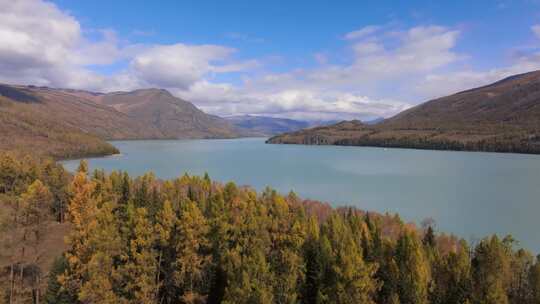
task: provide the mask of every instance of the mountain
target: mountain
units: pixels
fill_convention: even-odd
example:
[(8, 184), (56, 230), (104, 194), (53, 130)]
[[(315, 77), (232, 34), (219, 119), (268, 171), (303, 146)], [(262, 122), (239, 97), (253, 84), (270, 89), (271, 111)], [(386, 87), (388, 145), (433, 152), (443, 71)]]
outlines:
[(99, 93), (85, 91), (31, 86), (0, 85), (0, 119), (1, 139), (0, 150), (30, 151), (34, 153), (60, 158), (77, 157), (117, 153), (116, 149), (104, 141), (118, 139), (211, 138), (228, 138), (241, 136), (249, 132), (238, 129), (222, 118), (204, 113), (188, 102), (175, 97), (165, 90), (153, 89), (139, 90), (131, 92)]
[(329, 126), (282, 134), (269, 139), (267, 143), (314, 144), (324, 144), (393, 147), (428, 149), (460, 150), (527, 153), (540, 153), (540, 70), (528, 73), (516, 75), (486, 86), (457, 93), (449, 96), (436, 99), (414, 107), (375, 125), (367, 125), (358, 121), (344, 122)]
[(84, 103), (73, 102), (66, 105), (69, 109), (64, 109), (62, 101), (54, 101), (34, 94), (34, 90), (22, 87), (16, 87), (0, 85), (0, 135), (0, 151), (6, 151), (30, 153), (42, 156), (48, 156), (56, 158), (73, 158), (85, 156), (104, 155), (118, 153), (117, 149), (94, 134), (89, 133), (63, 119), (67, 110), (73, 113), (73, 116), (82, 115), (86, 112), (99, 111), (99, 108), (88, 111), (91, 107)]
[(254, 133), (262, 136), (271, 135), (299, 130), (310, 126), (309, 122), (282, 118), (277, 118), (261, 116), (242, 115), (240, 116), (232, 116), (224, 118), (237, 127), (245, 130), (249, 130)]
[(385, 119), (381, 117), (378, 117), (376, 118), (364, 121), (361, 122), (368, 125), (373, 125), (378, 124), (384, 121)]
[(159, 132), (158, 138), (188, 139), (191, 138), (232, 138), (244, 135), (243, 131), (235, 127), (226, 120), (220, 117), (207, 114), (200, 110), (191, 103), (174, 96), (167, 91), (162, 89), (142, 89), (130, 92), (117, 92), (96, 96), (94, 99), (97, 103), (112, 107), (118, 111), (125, 114), (133, 120), (140, 122), (153, 129)]

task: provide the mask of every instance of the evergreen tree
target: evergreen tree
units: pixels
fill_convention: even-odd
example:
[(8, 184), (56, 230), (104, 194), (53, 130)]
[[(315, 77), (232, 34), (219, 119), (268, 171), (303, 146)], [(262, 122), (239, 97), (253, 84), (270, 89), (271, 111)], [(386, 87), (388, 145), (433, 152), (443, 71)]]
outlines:
[(23, 276), (25, 256), (27, 255), (26, 250), (27, 246), (31, 247), (34, 258), (31, 266), (34, 270), (32, 273), (31, 288), (37, 303), (41, 297), (41, 270), (37, 265), (43, 253), (43, 249), (41, 247), (48, 221), (52, 218), (51, 209), (53, 201), (53, 197), (49, 189), (39, 180), (35, 180), (28, 188), (26, 192), (21, 195), (20, 206), (20, 223), (22, 230), (22, 235), (20, 244), (21, 248), (21, 258), (23, 263), (20, 264), (21, 283), (24, 282)]
[(305, 232), (301, 222), (297, 219), (293, 218), (288, 204), (283, 197), (279, 196), (275, 191), (266, 192), (266, 199), (269, 206), (268, 230), (271, 244), (269, 261), (271, 265), (271, 270), (274, 275), (274, 289), (273, 294), (277, 303), (295, 303), (298, 301), (300, 288), (305, 278), (303, 264), (303, 259), (301, 249), (305, 236)]
[(434, 287), (430, 295), (431, 303), (436, 304), (468, 303), (471, 299), (471, 267), (469, 254), (469, 250), (465, 242), (461, 241), (457, 250), (451, 252), (444, 256), (437, 259), (433, 268), (433, 275)]
[(329, 218), (323, 227), (322, 232), (322, 243), (321, 250), (324, 261), (323, 264), (325, 268), (324, 274), (323, 301), (325, 302), (329, 301), (341, 304), (350, 303), (373, 303), (372, 299), (374, 294), (377, 289), (377, 283), (373, 280), (373, 276), (376, 270), (376, 266), (366, 264), (362, 256), (362, 252), (354, 238), (350, 228), (340, 216), (334, 213)]
[(322, 283), (322, 264), (319, 243), (320, 245), (320, 231), (319, 224), (316, 218), (312, 217), (308, 220), (307, 227), (307, 232), (306, 239), (303, 246), (305, 269), (305, 282), (302, 291), (302, 303), (310, 304), (314, 304), (318, 303), (318, 299), (322, 297), (321, 293)]
[(66, 290), (62, 288), (62, 286), (58, 280), (58, 276), (62, 275), (66, 271), (67, 271), (69, 266), (65, 256), (61, 256), (56, 258), (52, 267), (49, 273), (48, 283), (44, 299), (46, 304), (71, 304), (77, 302), (77, 295), (71, 294)]
[(530, 267), (528, 277), (528, 281), (530, 293), (530, 303), (533, 304), (540, 304), (540, 255), (536, 257), (536, 259), (535, 263)]
[(405, 304), (421, 304), (428, 303), (428, 286), (430, 278), (429, 267), (420, 243), (417, 237), (414, 233), (405, 231), (399, 239), (397, 243), (395, 253), (397, 266), (399, 271), (398, 282), (398, 292), (400, 303)]
[(424, 245), (425, 246), (429, 248), (435, 248), (436, 244), (436, 239), (434, 231), (431, 225), (429, 225), (424, 235), (424, 237), (422, 241)]
[(509, 302), (512, 303), (527, 303), (530, 299), (530, 292), (529, 279), (528, 281), (529, 269), (532, 267), (534, 258), (529, 252), (523, 249), (518, 249), (511, 257), (510, 268), (511, 274), (511, 279), (508, 292)]
[(163, 204), (162, 209), (157, 213), (156, 217), (155, 231), (157, 238), (158, 264), (158, 269), (157, 273), (160, 284), (160, 291), (158, 297), (160, 303), (171, 303), (175, 301), (176, 291), (176, 287), (174, 277), (175, 265), (176, 257), (175, 242), (177, 218), (176, 214), (170, 201), (166, 200)]
[(509, 248), (494, 235), (493, 237), (484, 239), (476, 246), (472, 263), (473, 291), (473, 303), (492, 304), (505, 304), (509, 303), (507, 293), (508, 284), (510, 276), (510, 265)]

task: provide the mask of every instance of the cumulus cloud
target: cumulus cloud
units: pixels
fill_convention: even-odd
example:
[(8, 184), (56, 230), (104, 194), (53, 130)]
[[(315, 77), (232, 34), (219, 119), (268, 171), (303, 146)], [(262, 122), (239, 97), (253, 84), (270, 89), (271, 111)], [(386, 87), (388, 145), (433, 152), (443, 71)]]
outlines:
[[(236, 72), (254, 67), (258, 64), (256, 60), (236, 61), (230, 58), (235, 49), (214, 45), (189, 45), (180, 43), (171, 45), (141, 45), (120, 43), (114, 31), (109, 29), (101, 30), (89, 29), (85, 31), (95, 33), (98, 39), (90, 39), (84, 34), (80, 24), (75, 18), (49, 2), (37, 0), (11, 1), (0, 0), (0, 68), (5, 72), (0, 74), (0, 82), (20, 83), (99, 90), (104, 91), (152, 86), (180, 88), (185, 89), (209, 74)], [(115, 64), (124, 59), (129, 63), (127, 67), (111, 75), (101, 75), (91, 67)]]
[(227, 116), (243, 113), (277, 117), (286, 117), (299, 119), (318, 120), (323, 119), (327, 120), (346, 119), (367, 119), (375, 117), (387, 117), (408, 108), (410, 104), (388, 99), (375, 100), (362, 95), (335, 91), (320, 90), (316, 88), (294, 88), (270, 90), (262, 90), (255, 87), (247, 87), (237, 88), (228, 84), (215, 84), (207, 82), (199, 82), (186, 91), (175, 91), (176, 94), (186, 99), (196, 101), (200, 108), (208, 112)]
[(175, 44), (173, 45), (161, 45), (151, 47), (137, 55), (132, 60), (130, 66), (137, 75), (146, 83), (163, 87), (170, 87), (183, 89), (187, 89), (206, 75), (210, 73), (218, 73), (235, 72), (247, 69), (257, 65), (257, 61), (251, 61), (231, 63), (226, 63), (226, 61), (235, 50), (231, 48), (213, 45), (195, 45)]
[(536, 48), (532, 47), (532, 52), (517, 53), (512, 59), (511, 65), (483, 70), (476, 70), (468, 68), (450, 72), (432, 73), (427, 74), (416, 84), (415, 89), (420, 95), (426, 98), (432, 98), (446, 95), (464, 90), (489, 84), (507, 77), (540, 69), (540, 35), (540, 25), (535, 25), (531, 27), (531, 31), (538, 39)]
[[(245, 84), (245, 89), (273, 94), (280, 91), (295, 90), (308, 90), (312, 92), (337, 92), (353, 94), (357, 96), (368, 96), (375, 101), (394, 102), (408, 97), (409, 101), (413, 100), (416, 93), (413, 89), (415, 83), (428, 73), (436, 72), (440, 69), (467, 58), (453, 50), (457, 42), (460, 32), (456, 30), (438, 26), (425, 26), (412, 28), (400, 31), (394, 30), (380, 31), (362, 35), (362, 38), (355, 39), (349, 46), (352, 52), (349, 62), (342, 64), (337, 64), (326, 61), (319, 66), (311, 69), (303, 69), (277, 74), (269, 74), (253, 79), (248, 79)], [(384, 116), (396, 114), (389, 109)], [(395, 107), (393, 111), (398, 111), (401, 107)]]

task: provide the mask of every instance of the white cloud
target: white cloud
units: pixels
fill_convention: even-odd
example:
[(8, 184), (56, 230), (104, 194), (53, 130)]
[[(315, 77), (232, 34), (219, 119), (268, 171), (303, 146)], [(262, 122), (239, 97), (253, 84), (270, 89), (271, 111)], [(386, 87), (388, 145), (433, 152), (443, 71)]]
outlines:
[[(191, 85), (209, 74), (237, 72), (257, 66), (258, 62), (254, 60), (237, 61), (230, 58), (236, 49), (214, 45), (189, 45), (180, 43), (171, 45), (141, 45), (120, 43), (113, 30), (98, 30), (88, 29), (84, 32), (96, 33), (99, 39), (89, 39), (84, 35), (80, 24), (75, 18), (49, 2), (37, 0), (24, 0), (18, 1), (0, 0), (0, 70), (9, 72), (0, 74), (0, 82), (19, 83), (89, 89), (94, 90), (129, 89), (152, 86), (180, 88), (186, 89)], [(121, 60), (126, 60), (130, 66), (112, 75), (102, 75), (94, 71), (93, 66), (105, 66), (117, 63)]]
[(176, 44), (172, 45), (160, 45), (151, 47), (137, 55), (132, 60), (130, 66), (137, 75), (144, 81), (149, 84), (164, 87), (169, 87), (185, 89), (202, 79), (206, 75), (210, 73), (217, 73), (236, 72), (250, 68), (258, 64), (254, 61), (227, 63), (226, 61), (235, 50), (230, 48), (213, 45), (195, 45)]
[(531, 29), (538, 39), (539, 37), (540, 39), (540, 25), (533, 25), (531, 28)]
[(362, 95), (335, 91), (322, 90), (315, 88), (272, 88), (262, 89), (257, 86), (249, 87), (235, 87), (229, 84), (218, 84), (202, 81), (193, 85), (188, 91), (181, 90), (173, 91), (176, 95), (194, 102), (205, 111), (226, 116), (241, 114), (253, 114), (269, 116), (316, 120), (323, 119), (352, 119), (380, 117), (388, 117), (409, 107), (409, 104), (390, 99), (374, 100)]
[(345, 34), (344, 38), (347, 40), (353, 40), (363, 38), (372, 34), (382, 28), (379, 26), (373, 25), (369, 25), (354, 31)]
[(244, 113), (307, 119), (342, 119), (384, 117), (391, 116), (409, 107), (409, 103), (401, 101), (400, 92), (407, 89), (409, 96), (416, 94), (414, 83), (427, 73), (436, 71), (465, 57), (452, 51), (459, 35), (459, 31), (437, 26), (411, 28), (404, 31), (380, 31), (378, 35), (356, 34), (355, 40), (350, 46), (353, 51), (351, 61), (347, 64), (331, 64), (326, 56), (315, 55), (321, 66), (311, 69), (300, 69), (278, 74), (265, 74), (261, 76), (247, 79), (240, 87), (206, 82), (198, 82), (188, 90), (176, 92), (187, 99), (192, 100), (204, 109), (212, 113), (229, 115)]
[[(513, 58), (513, 62), (508, 66), (492, 68), (487, 70), (474, 70), (469, 68), (450, 72), (432, 73), (426, 74), (421, 81), (416, 84), (416, 90), (418, 94), (426, 99), (443, 96), (464, 90), (489, 84), (510, 76), (540, 69), (540, 53), (537, 48), (531, 53), (520, 53)], [(531, 26), (531, 30), (536, 37), (540, 40), (540, 25)]]

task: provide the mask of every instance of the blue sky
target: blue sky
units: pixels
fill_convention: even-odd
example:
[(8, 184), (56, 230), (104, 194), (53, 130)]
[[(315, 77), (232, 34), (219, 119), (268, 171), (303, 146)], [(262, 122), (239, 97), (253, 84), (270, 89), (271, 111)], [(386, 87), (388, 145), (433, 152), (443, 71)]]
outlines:
[(146, 87), (162, 87), (212, 113), (220, 115), (252, 114), (307, 119), (367, 119), (379, 116), (389, 116), (428, 99), (488, 83), (509, 75), (540, 68), (540, 26), (540, 3), (533, 0), (510, 1), (355, 1), (124, 1), (22, 0), (18, 1), (0, 0), (6, 9), (0, 19), (0, 50), (0, 66), (13, 72), (0, 74), (0, 82), (35, 84), (103, 91), (128, 90)]

